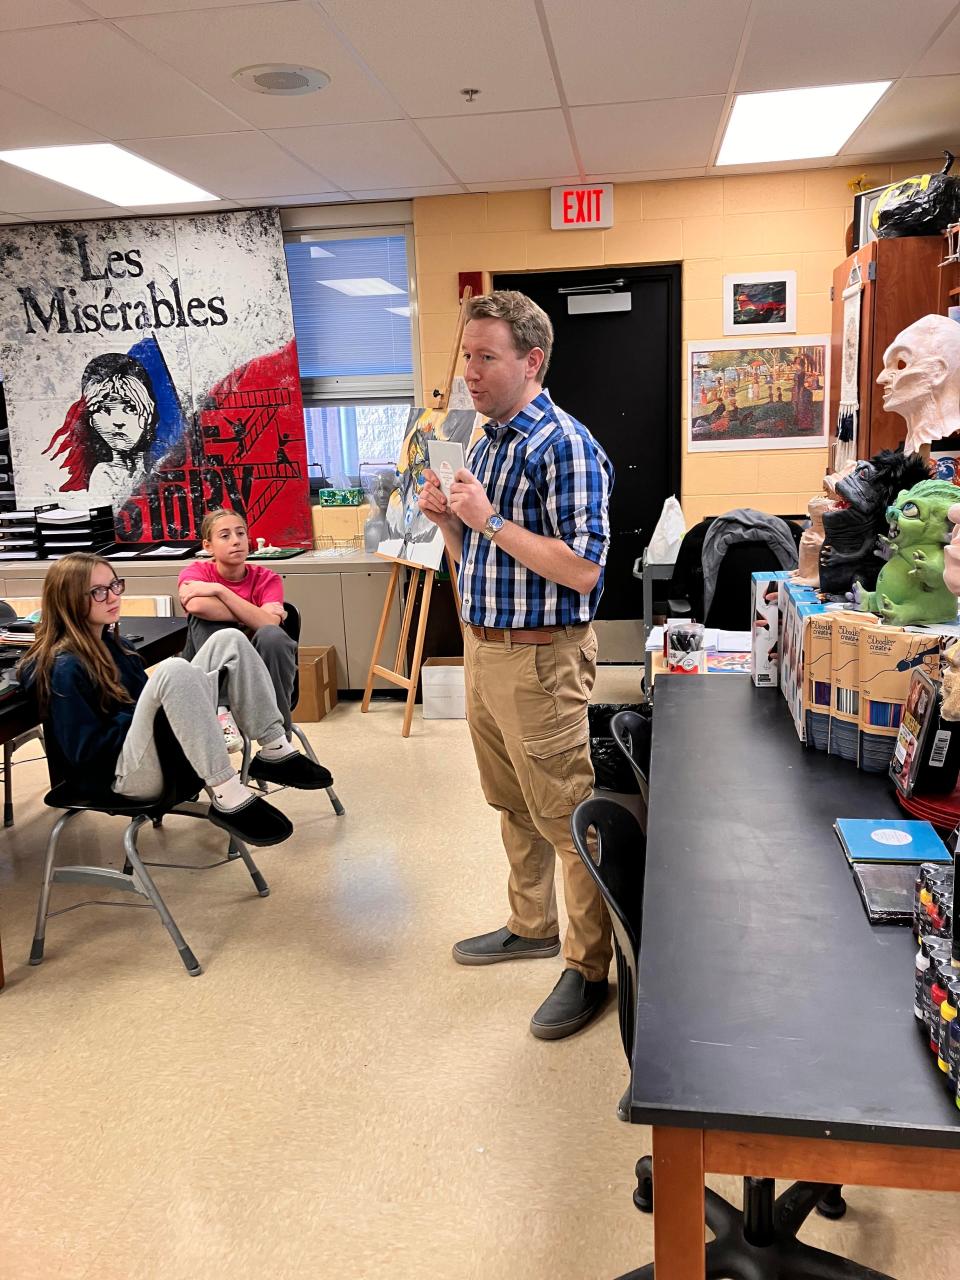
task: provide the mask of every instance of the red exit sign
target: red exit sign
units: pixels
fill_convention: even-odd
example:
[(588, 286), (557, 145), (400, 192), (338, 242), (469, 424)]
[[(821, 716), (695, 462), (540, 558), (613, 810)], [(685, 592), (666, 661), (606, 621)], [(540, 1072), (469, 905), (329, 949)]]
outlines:
[(613, 227), (613, 187), (611, 183), (590, 185), (551, 188), (551, 226), (556, 230)]

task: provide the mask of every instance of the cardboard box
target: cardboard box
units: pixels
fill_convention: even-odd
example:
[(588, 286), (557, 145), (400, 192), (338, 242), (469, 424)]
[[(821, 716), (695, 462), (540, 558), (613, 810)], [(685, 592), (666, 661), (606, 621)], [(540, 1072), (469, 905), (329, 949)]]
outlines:
[(756, 687), (776, 687), (779, 681), (778, 662), (781, 619), (779, 604), (779, 582), (788, 580), (791, 570), (784, 570), (777, 572), (755, 572), (751, 576), (752, 633), (751, 656), (751, 676)]
[(292, 720), (299, 724), (319, 721), (337, 705), (337, 666), (335, 646), (299, 646), (299, 701), (292, 714)]
[(431, 657), (424, 662), (421, 671), (423, 702), (423, 719), (465, 719), (465, 687), (463, 657), (443, 658)]
[(864, 628), (860, 635), (860, 768), (870, 772), (887, 772), (896, 742), (913, 670), (920, 667), (935, 681), (939, 680), (943, 640), (934, 628), (925, 633), (910, 632), (894, 627), (877, 625)]
[(840, 611), (833, 614), (832, 661), (833, 700), (831, 707), (828, 752), (859, 764), (860, 650), (860, 636), (863, 629), (876, 624), (879, 620), (875, 615), (850, 611)]
[(828, 746), (830, 717), (832, 701), (832, 641), (833, 631), (832, 614), (826, 613), (810, 616), (804, 645), (803, 706), (805, 737), (806, 744), (814, 749), (826, 751)]

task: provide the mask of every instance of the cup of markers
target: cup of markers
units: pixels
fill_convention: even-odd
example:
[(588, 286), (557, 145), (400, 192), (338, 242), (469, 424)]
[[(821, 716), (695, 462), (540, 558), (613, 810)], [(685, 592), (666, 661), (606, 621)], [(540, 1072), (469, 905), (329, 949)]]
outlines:
[(667, 626), (665, 634), (665, 644), (668, 672), (680, 674), (696, 674), (706, 672), (706, 652), (704, 646), (704, 626), (698, 623), (675, 623)]

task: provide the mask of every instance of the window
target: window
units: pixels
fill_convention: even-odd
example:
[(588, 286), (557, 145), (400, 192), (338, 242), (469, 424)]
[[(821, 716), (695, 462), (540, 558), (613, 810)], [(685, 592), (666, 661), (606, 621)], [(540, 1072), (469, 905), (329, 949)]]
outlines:
[(314, 486), (354, 487), (362, 462), (396, 461), (408, 415), (415, 396), (415, 353), (411, 307), (411, 261), (409, 229), (397, 227), (368, 230), (288, 233), (285, 244), (305, 410), (308, 464)]

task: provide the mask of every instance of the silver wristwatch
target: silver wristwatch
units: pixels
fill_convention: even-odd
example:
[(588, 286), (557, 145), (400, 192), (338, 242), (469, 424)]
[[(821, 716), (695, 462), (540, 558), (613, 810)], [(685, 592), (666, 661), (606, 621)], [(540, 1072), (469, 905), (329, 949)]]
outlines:
[(483, 535), (492, 541), (495, 536), (502, 528), (505, 522), (503, 517), (493, 512), (489, 517), (482, 530)]

